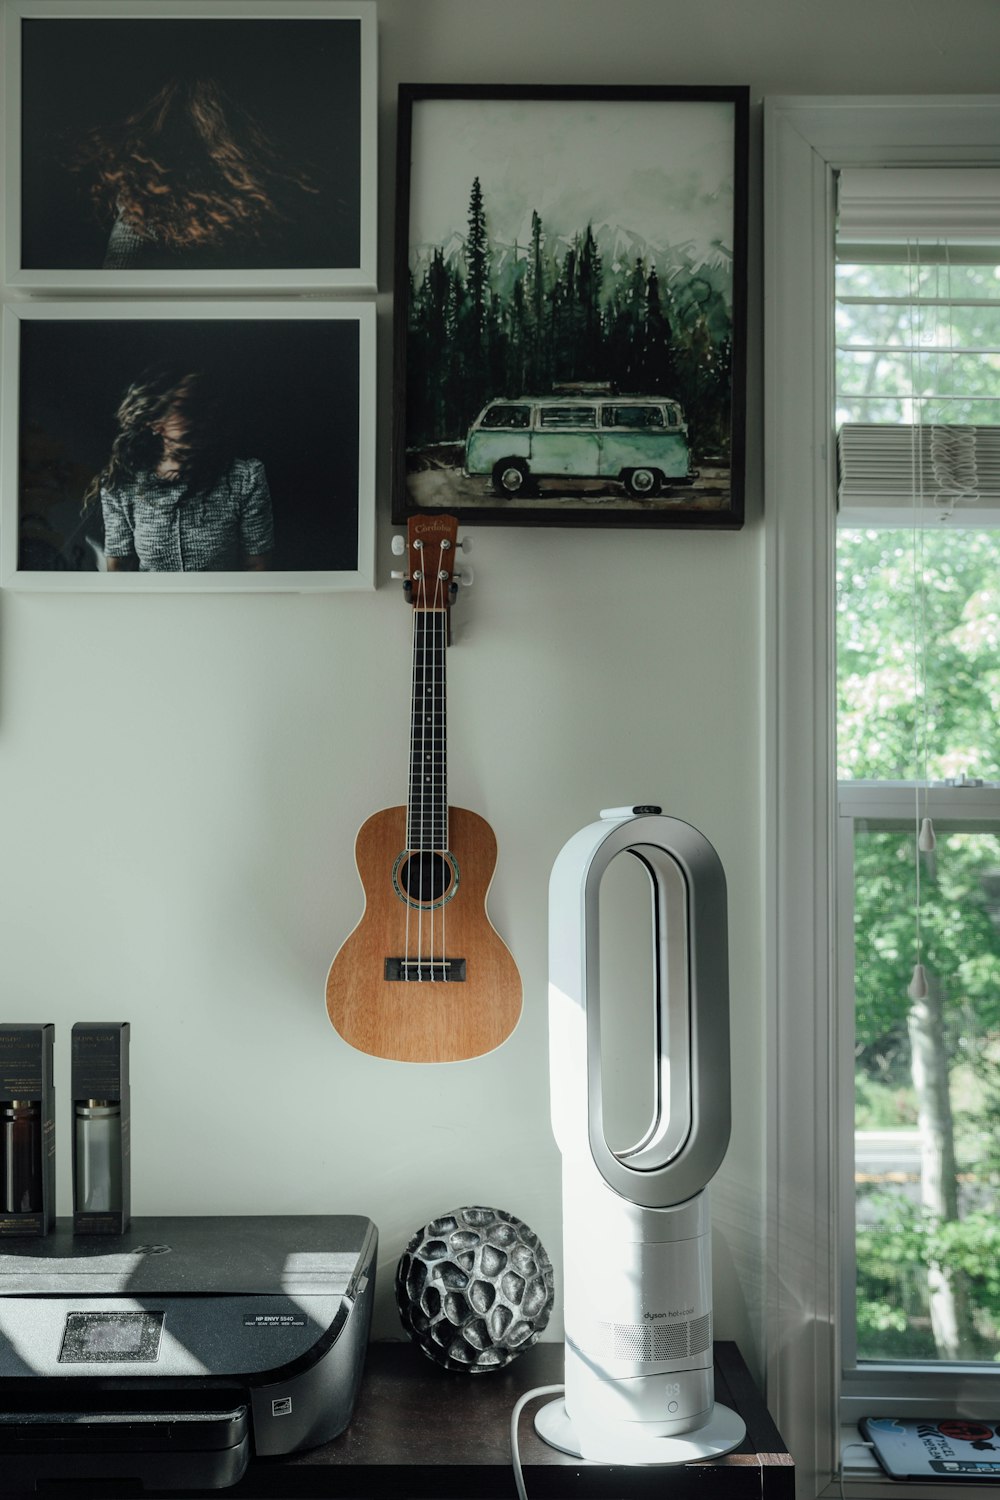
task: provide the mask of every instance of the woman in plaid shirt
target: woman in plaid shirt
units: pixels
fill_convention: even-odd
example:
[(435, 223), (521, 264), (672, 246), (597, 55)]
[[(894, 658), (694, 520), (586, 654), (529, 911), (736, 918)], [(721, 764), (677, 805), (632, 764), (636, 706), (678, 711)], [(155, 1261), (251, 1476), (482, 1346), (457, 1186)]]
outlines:
[(263, 464), (257, 459), (234, 456), (226, 444), (218, 404), (211, 396), (203, 373), (163, 365), (147, 369), (126, 391), (117, 411), (118, 430), (108, 462), (87, 490), (85, 506), (99, 498), (104, 522), (104, 552), (108, 571), (215, 571), (264, 570), (270, 566), (274, 543), (271, 499)]

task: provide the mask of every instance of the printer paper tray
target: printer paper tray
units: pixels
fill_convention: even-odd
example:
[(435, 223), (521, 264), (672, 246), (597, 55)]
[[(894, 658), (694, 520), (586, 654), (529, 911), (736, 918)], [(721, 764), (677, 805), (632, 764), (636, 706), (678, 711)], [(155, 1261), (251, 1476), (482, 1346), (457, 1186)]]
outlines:
[(250, 1458), (250, 1427), (248, 1407), (242, 1404), (226, 1409), (198, 1410), (182, 1409), (79, 1411), (25, 1411), (0, 1413), (0, 1462), (6, 1486), (32, 1488), (39, 1480), (128, 1479), (156, 1489), (219, 1488), (235, 1483), (244, 1473)]

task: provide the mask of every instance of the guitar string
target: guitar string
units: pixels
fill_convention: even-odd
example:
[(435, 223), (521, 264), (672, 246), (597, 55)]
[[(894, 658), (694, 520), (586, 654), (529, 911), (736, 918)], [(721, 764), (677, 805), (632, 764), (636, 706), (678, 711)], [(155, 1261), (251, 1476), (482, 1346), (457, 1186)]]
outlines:
[(434, 938), (435, 916), (433, 883), (430, 875), (434, 865), (434, 848), (436, 721), (436, 687), (433, 626), (440, 593), (440, 543), (439, 557), (434, 563), (434, 592), (429, 597), (428, 582), (428, 562), (425, 549), (423, 575), (424, 615), (422, 637), (423, 730), (421, 771), (420, 884), (418, 974), (423, 977), (425, 951), (423, 929), (425, 909), (428, 929), (427, 953), (430, 981), (434, 980)]
[(409, 968), (409, 953), (406, 973), (408, 980), (414, 972), (418, 981), (421, 975), (422, 951), (422, 914), (423, 790), (423, 779), (420, 771), (425, 753), (426, 727), (424, 696), (425, 685), (426, 625), (426, 572), (422, 550), (419, 557), (422, 577), (418, 582), (418, 600), (414, 612), (414, 654), (413, 731), (414, 737), (410, 773), (411, 842), (414, 847), (411, 856), (416, 862), (416, 880), (407, 888), (408, 918), (410, 909), (414, 904), (412, 892), (416, 895), (416, 952), (413, 971)]
[(425, 952), (423, 928), (424, 922), (426, 865), (426, 836), (427, 822), (425, 769), (427, 761), (428, 727), (427, 702), (428, 678), (427, 664), (428, 628), (428, 560), (426, 546), (421, 555), (421, 580), (422, 606), (421, 640), (421, 726), (419, 775), (419, 790), (418, 859), (417, 978), (422, 981)]
[(428, 708), (428, 630), (431, 601), (428, 591), (429, 580), (427, 551), (426, 546), (422, 555), (422, 583), (423, 605), (421, 648), (421, 708), (420, 814), (419, 833), (419, 884), (417, 977), (420, 981), (424, 979), (425, 944), (423, 928), (426, 903), (427, 849), (427, 749), (429, 741)]
[(437, 675), (435, 697), (439, 719), (439, 736), (435, 766), (438, 777), (438, 828), (442, 851), (442, 888), (440, 914), (441, 980), (447, 981), (447, 952), (446, 935), (448, 872), (447, 859), (447, 797), (445, 755), (446, 732), (445, 669), (445, 655), (447, 639), (446, 579), (441, 576), (449, 571), (443, 564), (443, 546), (440, 567), (439, 565), (438, 612), (436, 619), (437, 648), (436, 667)]
[(411, 672), (411, 711), (409, 775), (407, 802), (406, 853), (405, 860), (407, 879), (403, 886), (406, 911), (403, 978), (404, 982), (409, 978), (410, 967), (411, 900), (409, 894), (409, 866), (413, 857), (413, 845), (415, 832), (413, 775), (417, 750), (417, 661), (418, 643), (417, 624), (419, 611), (414, 607), (412, 614), (413, 642)]
[[(431, 708), (430, 723), (431, 744), (429, 760), (430, 773), (427, 779), (430, 790), (429, 811), (430, 845), (428, 871), (436, 868), (439, 818), (437, 782), (440, 726), (438, 720), (439, 687), (438, 672), (438, 636), (441, 602), (443, 542), (439, 546), (432, 606), (430, 640), (430, 687), (429, 696)], [(435, 954), (435, 922), (437, 910), (434, 881), (429, 881), (429, 970), (431, 983), (436, 981)], [(443, 940), (443, 926), (444, 914), (442, 905), (440, 926)]]
[[(446, 797), (443, 763), (440, 768), (441, 787), (438, 791), (438, 733), (445, 727), (437, 722), (437, 705), (442, 699), (446, 618), (441, 565), (435, 568), (435, 589), (428, 610), (427, 559), (421, 557), (423, 608), (413, 612), (414, 639), (411, 696), (414, 714), (419, 713), (419, 732), (415, 721), (411, 723), (411, 777), (408, 810), (407, 861), (417, 857), (417, 948), (414, 966), (418, 980), (424, 975), (424, 950), (423, 922), (425, 905), (428, 909), (430, 979), (435, 980), (434, 916), (436, 903), (430, 874), (435, 864), (436, 842), (433, 836), (440, 826), (443, 834), (447, 814), (445, 806), (438, 810), (438, 800)], [(407, 888), (404, 974), (410, 976), (411, 902)], [(445, 913), (442, 894), (440, 942), (445, 943)], [(419, 777), (419, 794), (413, 786), (414, 773)], [(445, 949), (442, 945), (442, 978), (444, 974)], [(432, 849), (425, 848), (430, 829)], [(432, 616), (433, 626), (429, 628), (428, 613)]]

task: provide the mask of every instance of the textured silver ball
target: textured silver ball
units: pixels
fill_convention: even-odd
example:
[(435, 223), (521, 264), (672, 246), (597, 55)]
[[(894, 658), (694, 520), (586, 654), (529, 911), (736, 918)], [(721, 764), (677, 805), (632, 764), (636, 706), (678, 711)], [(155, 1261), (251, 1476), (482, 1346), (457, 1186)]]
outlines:
[(555, 1296), (552, 1263), (536, 1234), (516, 1216), (499, 1209), (472, 1205), (444, 1214), (414, 1233), (398, 1263), (395, 1284), (397, 1305), (404, 1328), (424, 1354), (446, 1369), (479, 1373), (502, 1368), (538, 1339), (548, 1321)]

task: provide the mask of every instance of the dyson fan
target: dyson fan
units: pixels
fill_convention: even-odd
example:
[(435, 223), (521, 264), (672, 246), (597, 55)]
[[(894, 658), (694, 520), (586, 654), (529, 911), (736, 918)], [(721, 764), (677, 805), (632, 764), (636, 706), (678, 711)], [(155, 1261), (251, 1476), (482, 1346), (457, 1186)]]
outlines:
[[(746, 1429), (739, 1415), (714, 1401), (709, 1183), (725, 1155), (730, 1131), (730, 1085), (726, 885), (721, 863), (709, 842), (692, 826), (644, 806), (609, 810), (571, 838), (557, 857), (550, 879), (550, 1057), (552, 1126), (563, 1160), (565, 1396), (538, 1411), (535, 1429), (549, 1445), (583, 1458), (641, 1464), (678, 1463), (725, 1453), (741, 1443)], [(651, 1119), (635, 1145), (614, 1151), (606, 1139), (602, 1071), (602, 998), (598, 922), (601, 882), (612, 860), (623, 854), (638, 861), (648, 875), (652, 901), (654, 1100)]]

